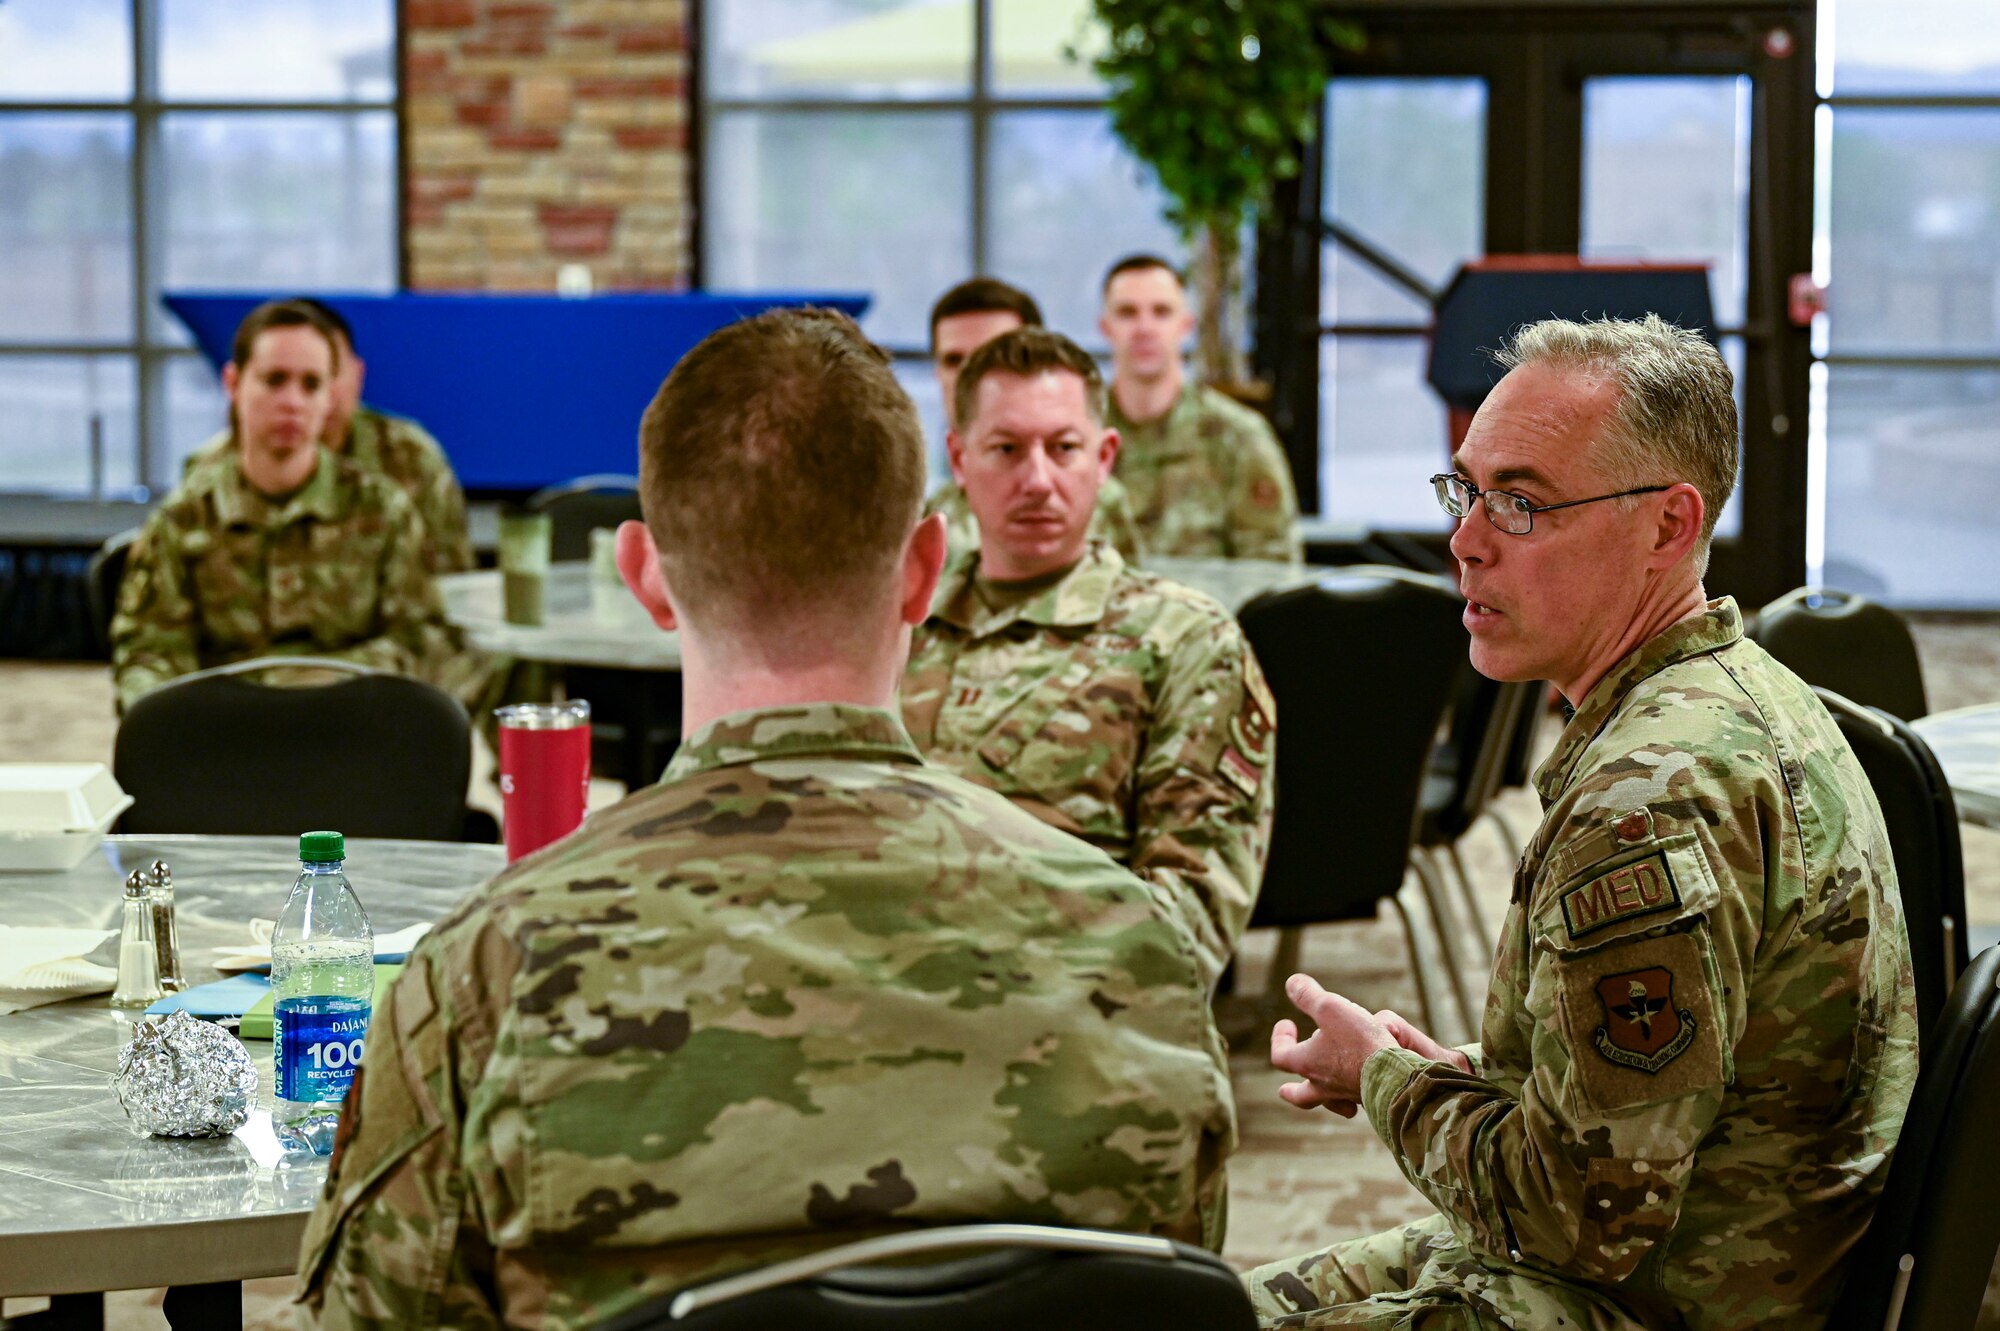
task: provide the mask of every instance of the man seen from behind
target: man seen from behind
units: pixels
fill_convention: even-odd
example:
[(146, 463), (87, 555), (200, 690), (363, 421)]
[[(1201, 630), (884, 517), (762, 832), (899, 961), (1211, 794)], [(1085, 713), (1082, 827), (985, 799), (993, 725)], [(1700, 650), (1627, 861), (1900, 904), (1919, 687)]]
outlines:
[(640, 426), (643, 522), (620, 529), (620, 572), (661, 627), (681, 634), (685, 739), (664, 777), (478, 890), (421, 942), (374, 1018), (325, 1192), (304, 1239), (298, 1296), (310, 1326), (590, 1328), (644, 1300), (721, 1273), (908, 1226), (1012, 1219), (1152, 1232), (1219, 1246), (1224, 1161), (1235, 1134), (1225, 1065), (1184, 922), (1136, 877), (989, 792), (924, 763), (891, 708), (911, 629), (926, 613), (944, 554), (943, 522), (920, 518), (924, 457), (918, 417), (882, 354), (843, 315), (781, 309), (715, 332), (674, 367)]

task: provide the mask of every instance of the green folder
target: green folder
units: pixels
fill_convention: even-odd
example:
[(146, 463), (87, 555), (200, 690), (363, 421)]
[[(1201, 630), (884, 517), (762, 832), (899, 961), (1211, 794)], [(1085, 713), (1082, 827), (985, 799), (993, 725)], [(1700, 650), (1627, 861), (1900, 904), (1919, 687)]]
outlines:
[[(273, 1014), (274, 996), (267, 991), (242, 1017), (238, 1032), (240, 1039), (272, 1040), (274, 1036)], [(383, 1005), (388, 987), (403, 968), (401, 963), (377, 963), (374, 968), (374, 986), (373, 1005), (378, 1011)]]

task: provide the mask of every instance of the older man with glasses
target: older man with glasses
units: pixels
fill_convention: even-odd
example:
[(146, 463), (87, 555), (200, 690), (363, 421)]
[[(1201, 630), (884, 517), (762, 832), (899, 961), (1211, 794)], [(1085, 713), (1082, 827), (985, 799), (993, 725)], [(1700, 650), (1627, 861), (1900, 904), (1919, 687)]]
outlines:
[(1476, 416), (1450, 473), (1432, 478), (1440, 503), (1453, 518), (1472, 664), (1493, 679), (1554, 681), (1575, 712), (1536, 779), (1546, 817), (1517, 869), (1478, 1046), (1450, 1051), (1390, 1012), (1371, 1014), (1299, 974), (1288, 991), (1318, 1029), (1303, 1042), (1289, 1020), (1273, 1029), (1273, 1064), (1302, 1078), (1279, 1092), (1292, 1105), (1366, 1115), (1436, 1214), (1407, 1227), (1259, 1268), (1245, 1276), (1265, 1324), (1293, 1327), (1819, 1327), (1833, 1305), (1843, 1257), (1868, 1225), (1918, 1066), (1910, 960), (1887, 837), (1868, 782), (1831, 719), (1804, 684), (1744, 637), (1734, 601), (1708, 599), (1701, 583), (1713, 524), (1734, 483), (1737, 434), (1729, 371), (1702, 338), (1651, 317), (1641, 322), (1543, 323), (1524, 328), (1500, 359), (1511, 369)]

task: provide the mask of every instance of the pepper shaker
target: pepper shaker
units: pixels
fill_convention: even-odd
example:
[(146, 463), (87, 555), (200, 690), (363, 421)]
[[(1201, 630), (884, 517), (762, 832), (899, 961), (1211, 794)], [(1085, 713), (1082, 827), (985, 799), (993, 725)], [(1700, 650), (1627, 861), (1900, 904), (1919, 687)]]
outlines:
[(129, 1011), (136, 1016), (164, 996), (159, 981), (157, 947), (154, 934), (150, 876), (145, 870), (134, 870), (125, 880), (116, 984), (109, 1001), (113, 1008)]
[(171, 870), (164, 861), (155, 860), (149, 869), (150, 887), (149, 895), (157, 959), (158, 980), (166, 992), (179, 992), (187, 987), (178, 940), (174, 887)]

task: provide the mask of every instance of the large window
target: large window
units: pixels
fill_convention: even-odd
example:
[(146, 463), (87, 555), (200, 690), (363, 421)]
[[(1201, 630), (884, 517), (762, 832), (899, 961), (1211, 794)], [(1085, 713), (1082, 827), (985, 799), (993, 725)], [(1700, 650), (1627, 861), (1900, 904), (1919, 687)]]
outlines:
[[(1319, 491), (1322, 516), (1370, 528), (1436, 530), (1442, 522), (1425, 477), (1442, 468), (1451, 453), (1446, 409), (1425, 381), (1431, 311), (1427, 301), (1330, 240), (1321, 245), (1321, 293)], [(1460, 264), (1482, 254), (1487, 88), (1480, 78), (1340, 78), (1331, 81), (1326, 92), (1322, 212), (1332, 222), (1397, 262), (1419, 283), (1440, 291)]]
[(225, 421), (224, 401), (211, 373), (159, 299), (161, 291), (187, 289), (389, 290), (395, 286), (397, 248), (394, 3), (383, 0), (0, 0), (0, 490), (139, 498), (173, 483), (182, 458)]
[[(1087, 65), (1095, 34), (1085, 25), (1089, 0), (705, 0), (701, 16), (704, 104), (702, 283), (711, 289), (861, 290), (874, 299), (863, 326), (897, 355), (899, 372), (923, 412), (934, 449), (942, 447), (942, 411), (925, 362), (928, 307), (945, 288), (974, 273), (1002, 277), (1032, 292), (1052, 326), (1099, 351), (1097, 285), (1108, 263), (1133, 250), (1180, 253), (1154, 184), (1111, 133), (1101, 88)], [(1064, 58), (1074, 44), (1086, 63)]]
[(1982, 498), (2000, 486), (2000, 32), (1990, 0), (1822, 0), (1818, 276), (1829, 284), (1829, 313), (1815, 328), (1816, 396), (1825, 406), (1815, 440), (1808, 557), (1817, 580), (1911, 606), (1991, 606), (2000, 603), (1990, 571), (2000, 546), (1994, 514)]

